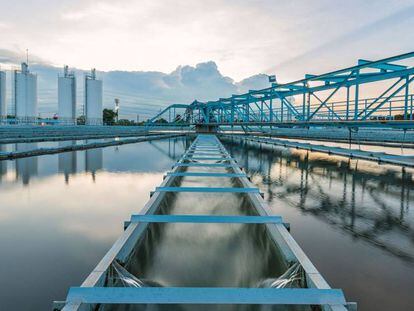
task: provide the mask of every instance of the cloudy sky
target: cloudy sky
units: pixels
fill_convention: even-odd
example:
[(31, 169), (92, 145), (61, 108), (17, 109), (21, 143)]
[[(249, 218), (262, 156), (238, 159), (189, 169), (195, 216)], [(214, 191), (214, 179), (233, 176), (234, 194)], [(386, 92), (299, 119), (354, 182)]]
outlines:
[(1, 13), (0, 26), (0, 48), (21, 51), (29, 48), (31, 53), (60, 67), (64, 62), (79, 68), (97, 67), (102, 70), (153, 70), (170, 72), (180, 65), (191, 65), (210, 60), (215, 61), (223, 73), (237, 80), (259, 73), (280, 68), (289, 79), (289, 67), (306, 64), (311, 69), (316, 58), (329, 61), (324, 67), (335, 67), (353, 63), (358, 57), (375, 58), (412, 50), (414, 43), (414, 0), (346, 0), (199, 0), (119, 0), (115, 1), (79, 0), (0, 0)]
[(414, 0), (301, 0), (100, 0), (0, 0), (1, 13), (0, 24), (0, 60), (23, 57), (26, 47), (30, 51), (31, 59), (59, 67), (65, 64), (82, 69), (97, 68), (102, 71), (118, 70), (129, 71), (155, 71), (171, 73), (180, 65), (191, 65), (211, 61), (215, 62), (221, 74), (238, 81), (260, 73), (275, 73), (282, 82), (302, 77), (306, 73), (318, 73), (355, 64), (358, 58), (377, 59), (414, 50)]

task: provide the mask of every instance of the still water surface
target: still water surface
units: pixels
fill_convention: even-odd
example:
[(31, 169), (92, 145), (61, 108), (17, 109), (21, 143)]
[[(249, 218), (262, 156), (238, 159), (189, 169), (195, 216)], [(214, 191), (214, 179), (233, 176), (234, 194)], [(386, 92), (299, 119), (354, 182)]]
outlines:
[[(189, 142), (181, 139), (143, 143), (0, 162), (0, 310), (50, 310), (52, 300), (64, 299), (69, 286), (79, 285), (122, 232), (122, 223), (133, 213), (138, 212), (149, 198), (149, 191), (162, 182), (162, 176), (181, 155)], [(314, 153), (228, 141), (225, 145), (265, 194), (272, 209), (290, 223), (292, 234), (333, 288), (344, 288), (348, 301), (358, 301), (360, 310), (411, 310), (414, 303), (414, 218), (412, 208), (414, 183), (411, 172), (388, 166)], [(238, 279), (229, 284), (229, 278), (213, 279), (203, 265), (197, 266), (191, 258), (203, 261), (208, 252), (192, 254), (190, 258), (183, 257), (169, 273), (160, 274), (158, 267), (172, 264), (169, 253), (177, 254), (177, 246), (191, 252), (187, 245), (173, 245), (177, 240), (169, 239), (167, 234), (171, 229), (165, 228), (162, 252), (150, 266), (138, 266), (138, 273), (162, 283), (184, 285), (197, 283), (197, 279), (219, 285), (238, 284)], [(197, 209), (197, 214), (213, 210), (218, 213), (237, 213), (238, 198), (223, 198), (230, 203), (229, 210), (220, 209), (219, 198), (214, 198), (210, 206)], [(248, 286), (257, 281), (256, 269), (248, 264), (239, 267), (241, 273), (232, 275), (246, 275), (240, 284)], [(172, 213), (182, 214), (197, 205), (197, 201), (180, 201), (179, 195), (170, 208)], [(188, 267), (199, 277), (188, 281), (175, 272)], [(231, 246), (231, 239), (222, 239), (223, 244), (212, 245), (217, 249), (224, 247), (223, 251)], [(232, 237), (237, 228), (231, 228), (220, 233), (224, 237)], [(200, 230), (200, 242), (208, 245), (210, 241)], [(237, 266), (237, 256), (227, 256), (234, 264), (224, 267)], [(194, 186), (197, 180), (186, 180), (188, 186)]]
[(163, 173), (169, 169), (186, 148), (184, 140), (164, 140), (82, 151), (19, 159), (12, 161), (0, 161), (0, 310), (51, 310), (51, 301), (65, 298), (69, 286), (79, 285), (95, 266), (123, 231), (123, 221), (129, 219), (130, 215), (139, 211), (149, 198), (149, 192), (162, 182)]
[(414, 310), (414, 213), (413, 209), (414, 195), (413, 170), (402, 170), (401, 168), (364, 161), (331, 156), (324, 154), (262, 145), (254, 143), (243, 144), (235, 140), (226, 144), (227, 149), (247, 171), (256, 185), (265, 193), (265, 197), (274, 212), (283, 216), (285, 220), (291, 224), (291, 234), (332, 287), (344, 289), (347, 299), (358, 302), (360, 310)]

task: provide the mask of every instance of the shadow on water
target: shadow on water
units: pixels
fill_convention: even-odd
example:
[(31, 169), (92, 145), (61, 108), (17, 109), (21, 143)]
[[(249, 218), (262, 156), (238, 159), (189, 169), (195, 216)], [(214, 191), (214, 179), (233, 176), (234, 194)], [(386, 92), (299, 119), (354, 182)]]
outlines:
[(262, 184), (262, 189), (266, 192), (269, 203), (276, 198), (298, 209), (303, 213), (312, 215), (357, 239), (361, 239), (408, 263), (414, 264), (414, 219), (409, 213), (410, 203), (413, 199), (414, 191), (413, 171), (401, 168), (355, 160), (298, 150), (273, 147), (255, 143), (242, 143), (242, 149), (239, 142), (226, 140), (226, 146), (228, 150), (246, 170), (256, 184)]

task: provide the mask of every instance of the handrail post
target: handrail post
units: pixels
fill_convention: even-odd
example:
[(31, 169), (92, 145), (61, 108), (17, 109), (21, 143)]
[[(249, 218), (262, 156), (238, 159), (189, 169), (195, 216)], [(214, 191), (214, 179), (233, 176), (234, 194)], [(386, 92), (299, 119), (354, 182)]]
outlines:
[(354, 120), (357, 121), (358, 117), (358, 108), (359, 94), (359, 82), (358, 84), (360, 70), (359, 69), (356, 71), (356, 75), (355, 94), (354, 113)]

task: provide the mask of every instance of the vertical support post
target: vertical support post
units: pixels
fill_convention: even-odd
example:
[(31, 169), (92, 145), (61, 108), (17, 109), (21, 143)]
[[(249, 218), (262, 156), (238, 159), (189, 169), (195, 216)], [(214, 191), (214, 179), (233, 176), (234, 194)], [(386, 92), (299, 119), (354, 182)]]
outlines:
[(205, 123), (209, 123), (210, 122), (209, 117), (210, 119), (210, 111), (208, 107), (206, 107), (204, 111), (205, 111), (205, 116), (206, 120), (205, 118)]
[(409, 87), (409, 77), (407, 74), (406, 78), (405, 89), (404, 107), (404, 114), (403, 119), (406, 120), (407, 120), (408, 109), (408, 105)]
[(270, 109), (269, 107), (270, 110), (269, 115), (270, 122), (273, 122), (273, 100), (271, 97), (269, 105)]
[(231, 107), (231, 118), (230, 122), (233, 124), (235, 122), (234, 115), (234, 103), (232, 100)]
[(366, 119), (367, 111), (367, 99), (365, 99), (364, 102), (364, 116)]
[(389, 101), (389, 120), (393, 119), (392, 118), (392, 103), (393, 102)]
[[(302, 118), (301, 118), (304, 122), (306, 119), (305, 120), (306, 110), (306, 94), (305, 90), (303, 94), (302, 105)], [(303, 85), (304, 89), (306, 89), (306, 82), (304, 82)]]
[(281, 115), (280, 119), (282, 123), (284, 120), (284, 98), (285, 97), (281, 98)]
[(263, 103), (263, 99), (261, 102), (260, 110), (261, 108), (260, 115), (260, 121), (263, 122), (264, 122), (264, 116)]
[(307, 98), (307, 116), (306, 118), (309, 122), (310, 120), (309, 121), (310, 116), (310, 110), (311, 98), (311, 94), (309, 91)]
[(349, 119), (349, 104), (350, 88), (348, 85), (346, 88), (346, 118), (345, 118), (347, 122)]
[(359, 68), (356, 72), (356, 78), (355, 91), (355, 95), (354, 112), (354, 120), (356, 121), (358, 118), (358, 112), (359, 90), (359, 75), (360, 71)]
[(410, 95), (410, 120), (413, 120), (413, 95)]

